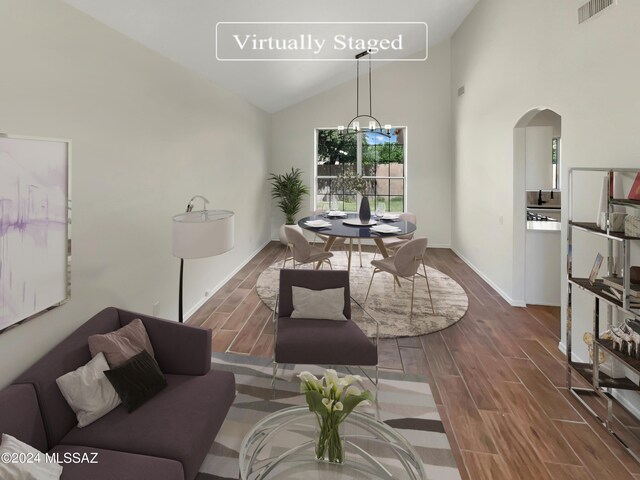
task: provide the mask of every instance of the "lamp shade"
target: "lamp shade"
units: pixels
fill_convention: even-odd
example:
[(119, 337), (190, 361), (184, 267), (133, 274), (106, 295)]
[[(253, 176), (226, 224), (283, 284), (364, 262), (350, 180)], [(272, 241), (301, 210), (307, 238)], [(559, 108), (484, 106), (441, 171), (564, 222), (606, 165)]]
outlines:
[(226, 210), (205, 210), (179, 214), (173, 217), (172, 228), (172, 252), (174, 256), (185, 259), (203, 258), (218, 255), (231, 250), (234, 245), (234, 213)]

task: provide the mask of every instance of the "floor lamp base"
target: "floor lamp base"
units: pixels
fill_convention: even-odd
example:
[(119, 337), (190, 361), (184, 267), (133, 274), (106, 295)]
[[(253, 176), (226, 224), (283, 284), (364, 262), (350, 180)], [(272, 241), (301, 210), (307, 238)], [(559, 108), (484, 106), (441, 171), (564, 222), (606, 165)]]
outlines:
[(183, 314), (183, 277), (184, 263), (184, 259), (180, 258), (180, 266), (179, 289), (179, 321), (180, 323), (184, 323)]

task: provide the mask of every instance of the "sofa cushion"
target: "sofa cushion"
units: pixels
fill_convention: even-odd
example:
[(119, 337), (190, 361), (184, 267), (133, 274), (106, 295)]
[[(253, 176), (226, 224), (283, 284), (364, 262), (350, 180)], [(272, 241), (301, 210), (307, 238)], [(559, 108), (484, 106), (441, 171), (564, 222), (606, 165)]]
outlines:
[(115, 331), (104, 334), (99, 334), (93, 335), (88, 338), (88, 343), (91, 355), (95, 357), (98, 353), (102, 352), (111, 368), (117, 367), (144, 350), (148, 352), (152, 358), (154, 355), (154, 351), (143, 323), (140, 319), (134, 319), (133, 321)]
[(105, 374), (109, 367), (103, 353), (99, 352), (94, 358), (85, 365), (60, 377), (56, 381), (66, 401), (76, 414), (79, 427), (83, 427), (103, 416), (118, 406), (121, 402), (120, 398)]
[(3, 433), (1, 438), (0, 449), (0, 478), (4, 479), (23, 480), (59, 480), (62, 473), (62, 466), (54, 462), (50, 462), (42, 452), (8, 434)]
[(35, 390), (32, 385), (24, 384), (26, 385), (11, 385), (0, 391), (0, 434), (3, 433), (10, 435), (27, 444), (43, 452), (48, 450), (46, 436), (38, 403)]
[(128, 411), (132, 412), (157, 394), (167, 386), (166, 380), (155, 361), (148, 352), (143, 350), (143, 351), (113, 369), (104, 372), (109, 381), (113, 386)]
[[(62, 480), (184, 480), (182, 465), (178, 461), (143, 455), (139, 455), (123, 452), (88, 447), (69, 445), (59, 445), (50, 450), (49, 455), (56, 454), (63, 466)], [(65, 458), (70, 460), (65, 462)], [(90, 463), (94, 461), (99, 463)]]
[(87, 342), (89, 336), (96, 333), (105, 333), (120, 328), (119, 314), (116, 308), (111, 307), (103, 310), (90, 319), (22, 374), (14, 383), (20, 384), (29, 383), (34, 385), (41, 410), (49, 449), (59, 443), (60, 439), (76, 425), (77, 419), (75, 414), (62, 395), (56, 383), (57, 378), (86, 364), (91, 358)]
[(122, 405), (90, 425), (81, 429), (73, 428), (59, 443), (67, 445), (79, 445), (96, 448), (110, 449), (177, 460), (182, 463), (186, 479), (193, 479), (213, 442), (235, 397), (235, 380), (232, 373), (212, 370), (207, 375), (197, 376), (166, 375), (168, 387), (132, 413), (128, 413), (126, 408)]
[(326, 320), (292, 318), (284, 317), (278, 319), (275, 353), (275, 362), (280, 363), (290, 363), (332, 365), (376, 365), (378, 361), (377, 348), (372, 342), (352, 320), (341, 322)]

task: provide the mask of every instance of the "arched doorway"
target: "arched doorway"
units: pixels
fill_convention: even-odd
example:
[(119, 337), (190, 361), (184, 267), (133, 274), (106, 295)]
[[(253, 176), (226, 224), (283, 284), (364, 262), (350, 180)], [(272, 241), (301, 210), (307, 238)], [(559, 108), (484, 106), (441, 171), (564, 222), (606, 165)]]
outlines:
[(559, 306), (560, 302), (561, 198), (561, 116), (553, 110), (543, 107), (528, 110), (514, 125), (514, 161), (513, 196), (514, 260), (513, 264), (514, 296), (522, 305), (535, 304)]

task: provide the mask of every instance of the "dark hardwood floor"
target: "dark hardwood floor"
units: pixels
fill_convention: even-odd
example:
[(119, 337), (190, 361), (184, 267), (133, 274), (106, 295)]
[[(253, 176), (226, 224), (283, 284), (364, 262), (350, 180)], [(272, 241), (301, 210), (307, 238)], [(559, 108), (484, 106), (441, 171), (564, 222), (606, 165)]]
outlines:
[[(425, 336), (382, 340), (379, 351), (381, 367), (423, 375), (429, 382), (463, 479), (521, 479), (640, 480), (640, 465), (624, 449), (620, 447), (565, 388), (564, 356), (558, 349), (560, 333), (560, 311), (556, 308), (531, 306), (527, 308), (513, 308), (449, 249), (428, 249), (428, 264), (452, 277), (463, 286), (469, 297), (469, 310), (461, 321), (443, 331)], [(189, 320), (189, 324), (213, 328), (213, 350), (270, 357), (273, 346), (273, 333), (269, 310), (259, 299), (254, 286), (259, 274), (283, 252), (283, 246), (273, 241), (246, 265), (195, 314)], [(586, 384), (580, 376), (574, 375), (575, 384)]]

